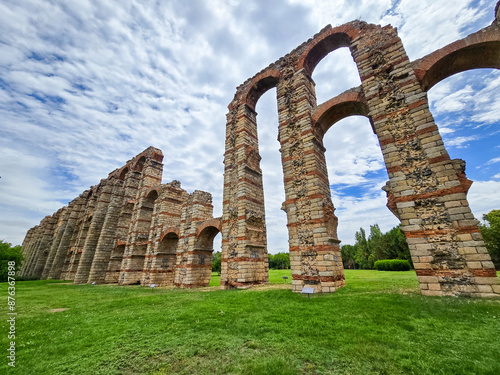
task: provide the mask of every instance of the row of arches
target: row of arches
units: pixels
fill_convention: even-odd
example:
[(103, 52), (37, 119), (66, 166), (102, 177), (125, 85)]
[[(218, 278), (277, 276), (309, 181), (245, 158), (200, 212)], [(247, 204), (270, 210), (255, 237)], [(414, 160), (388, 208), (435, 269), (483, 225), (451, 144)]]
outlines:
[[(394, 29), (389, 26), (384, 28), (356, 21), (336, 28), (327, 28), (307, 43), (275, 63), (238, 88), (235, 98), (229, 106), (226, 140), (224, 213), (223, 222), (228, 224), (223, 229), (226, 244), (223, 248), (223, 257), (229, 254), (244, 252), (245, 246), (266, 245), (264, 238), (258, 243), (243, 244), (233, 241), (236, 231), (230, 227), (238, 228), (239, 236), (246, 231), (245, 216), (231, 217), (231, 213), (257, 204), (257, 211), (264, 212), (264, 201), (259, 199), (262, 186), (262, 176), (259, 168), (251, 168), (259, 174), (257, 178), (245, 180), (245, 171), (233, 167), (246, 160), (238, 156), (238, 150), (244, 147), (258, 153), (255, 107), (261, 96), (273, 87), (277, 88), (279, 132), (286, 196), (283, 206), (288, 215), (289, 245), (292, 261), (292, 272), (296, 291), (308, 283), (320, 291), (332, 291), (343, 285), (343, 272), (338, 260), (339, 252), (334, 209), (329, 201), (331, 192), (314, 187), (324, 183), (329, 184), (324, 156), (323, 137), (334, 124), (350, 116), (363, 116), (367, 118), (380, 143), (389, 179), (385, 189), (394, 205), (391, 209), (401, 219), (414, 254), (418, 254), (417, 241), (427, 241), (429, 250), (424, 258), (415, 257), (417, 272), (423, 293), (431, 294), (428, 288), (432, 284), (433, 292), (440, 295), (479, 291), (473, 288), (467, 291), (442, 283), (444, 277), (466, 274), (472, 278), (482, 272), (472, 270), (478, 267), (491, 277), (495, 276), (487, 255), (477, 256), (485, 262), (470, 262), (468, 269), (450, 271), (449, 265), (436, 265), (432, 263), (432, 250), (445, 248), (451, 258), (456, 257), (462, 241), (469, 234), (479, 241), (478, 228), (464, 197), (471, 183), (465, 182), (461, 162), (450, 160), (428, 109), (426, 92), (438, 82), (456, 73), (471, 69), (500, 67), (498, 25), (494, 25), (440, 50), (418, 61), (410, 62)], [(312, 75), (319, 62), (330, 53), (342, 47), (348, 47), (357, 66), (362, 85), (346, 91), (317, 106)], [(425, 219), (432, 211), (412, 207), (412, 226), (403, 209), (404, 204), (411, 207), (439, 196), (448, 196), (453, 193), (461, 193), (461, 216), (442, 214), (448, 219), (445, 223)], [(445, 185), (457, 187), (446, 191), (442, 169), (453, 168), (456, 174), (455, 181)], [(456, 242), (450, 247), (433, 235), (436, 230), (446, 232), (447, 238)], [(237, 189), (228, 189), (229, 181), (240, 181)], [(333, 262), (331, 268), (318, 266), (327, 259)], [(478, 243), (477, 254), (484, 254), (484, 245)], [(312, 206), (324, 208), (319, 214), (311, 210)], [(399, 49), (403, 51), (396, 56), (390, 52)], [(315, 234), (326, 232), (325, 239)], [(246, 139), (238, 136), (244, 130)], [(305, 168), (309, 161), (314, 167)], [(246, 194), (239, 193), (245, 188)], [(405, 160), (395, 160), (404, 156)], [(431, 143), (432, 147), (422, 146)], [(424, 172), (433, 177), (427, 178)]]

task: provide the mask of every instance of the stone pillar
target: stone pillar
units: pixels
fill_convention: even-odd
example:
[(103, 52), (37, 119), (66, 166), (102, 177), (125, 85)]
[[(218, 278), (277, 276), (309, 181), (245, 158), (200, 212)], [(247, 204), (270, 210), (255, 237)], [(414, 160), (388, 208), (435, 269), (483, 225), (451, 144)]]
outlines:
[(106, 216), (109, 203), (111, 198), (112, 186), (107, 180), (101, 180), (101, 182), (94, 193), (97, 195), (97, 201), (85, 242), (74, 280), (75, 284), (87, 283), (94, 258), (97, 245)]
[(42, 240), (41, 243), (38, 256), (36, 263), (32, 269), (29, 276), (40, 278), (44, 269), (47, 259), (54, 237), (54, 229), (57, 224), (58, 218), (57, 214), (46, 217)]
[(123, 181), (116, 179), (112, 179), (108, 182), (112, 189), (110, 201), (102, 228), (90, 271), (88, 282), (104, 283), (109, 265), (111, 254), (114, 247), (116, 229), (123, 204), (124, 199), (123, 190)]
[(212, 265), (211, 259), (213, 250), (203, 249), (195, 246), (197, 242), (196, 234), (199, 225), (204, 221), (212, 218), (213, 213), (212, 198), (210, 193), (196, 190), (188, 198), (182, 208), (182, 215), (180, 225), (179, 245), (177, 249), (177, 258), (175, 278), (175, 285), (179, 287), (190, 287), (207, 286), (210, 280)]
[(105, 281), (107, 283), (118, 283), (126, 245), (127, 241), (129, 228), (131, 227), (131, 221), (135, 200), (140, 182), (141, 173), (129, 169), (127, 173), (124, 175), (123, 192), (124, 195), (115, 232), (114, 245), (110, 256), (110, 260), (106, 274)]
[(344, 273), (337, 232), (337, 220), (332, 202), (324, 154), (325, 150), (320, 139), (316, 137), (312, 129), (311, 112), (316, 103), (314, 88), (314, 84), (304, 70), (295, 71), (293, 60), (285, 61), (282, 71), (283, 76), (278, 86), (279, 136), (280, 141), (286, 198), (283, 208), (287, 214), (293, 291), (300, 292), (303, 287), (312, 287), (317, 292), (332, 292), (345, 285)]
[(74, 281), (75, 277), (87, 238), (95, 209), (96, 208), (98, 195), (94, 193), (92, 189), (85, 192), (86, 196), (86, 205), (80, 220), (78, 233), (77, 233), (74, 245), (72, 247), (73, 252), (69, 267), (64, 280)]
[(37, 256), (37, 252), (36, 250), (38, 241), (40, 237), (40, 233), (43, 229), (41, 225), (37, 225), (29, 230), (25, 239), (22, 245), (22, 249), (24, 258), (21, 270), (20, 275), (25, 276), (32, 276), (33, 264)]
[(498, 296), (500, 289), (493, 264), (485, 247), (475, 219), (469, 207), (466, 196), (471, 183), (465, 176), (465, 165), (464, 161), (450, 159), (429, 109), (426, 93), (422, 91), (395, 29), (390, 26), (383, 27), (366, 25), (366, 29), (351, 47), (354, 58), (358, 66), (374, 129), (379, 139), (390, 180), (385, 186), (391, 211), (400, 219), (407, 239), (422, 293), (426, 295), (437, 295)]
[(161, 193), (155, 206), (156, 210), (152, 227), (151, 246), (148, 247), (148, 253), (146, 256), (146, 265), (143, 272), (143, 278), (140, 284), (145, 285), (155, 284), (158, 286), (174, 285), (174, 276), (179, 238), (179, 231), (182, 206), (186, 199), (188, 194), (185, 190), (181, 189), (179, 181), (172, 181), (171, 183), (162, 185)]
[(268, 282), (268, 264), (264, 198), (258, 141), (256, 122), (256, 113), (247, 105), (236, 102), (231, 104), (231, 112), (227, 115), (224, 184), (222, 228), (222, 256), (221, 285), (222, 289), (243, 287)]
[(161, 163), (163, 156), (160, 150), (152, 148), (147, 149), (146, 154), (140, 157), (136, 164), (136, 171), (141, 173), (139, 185), (135, 202), (122, 264), (119, 279), (119, 284), (136, 284), (141, 282), (144, 267), (148, 244), (154, 207), (154, 201), (158, 198), (158, 193), (153, 190), (153, 187), (159, 187), (161, 180), (163, 164)]
[(63, 235), (66, 227), (67, 221), (69, 220), (70, 212), (67, 207), (62, 207), (57, 213), (58, 221), (55, 228), (54, 232), (54, 236), (49, 253), (48, 252), (47, 259), (42, 274), (41, 279), (47, 279), (51, 271), (52, 265), (61, 241)]
[(53, 279), (57, 279), (61, 278), (63, 266), (66, 258), (70, 249), (70, 242), (78, 220), (85, 203), (85, 198), (82, 196), (79, 197), (70, 202), (68, 206), (68, 210), (69, 216), (62, 236), (49, 273), (48, 278)]

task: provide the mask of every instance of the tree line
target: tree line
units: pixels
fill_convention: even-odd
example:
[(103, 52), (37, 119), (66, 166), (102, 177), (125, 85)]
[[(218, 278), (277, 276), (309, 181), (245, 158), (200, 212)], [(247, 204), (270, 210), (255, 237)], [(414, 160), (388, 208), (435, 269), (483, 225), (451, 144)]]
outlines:
[(343, 245), (341, 248), (342, 259), (345, 269), (374, 269), (375, 262), (379, 260), (396, 259), (407, 260), (413, 267), (409, 248), (405, 236), (398, 226), (385, 233), (382, 233), (378, 223), (370, 226), (369, 234), (362, 228), (355, 233), (355, 245)]

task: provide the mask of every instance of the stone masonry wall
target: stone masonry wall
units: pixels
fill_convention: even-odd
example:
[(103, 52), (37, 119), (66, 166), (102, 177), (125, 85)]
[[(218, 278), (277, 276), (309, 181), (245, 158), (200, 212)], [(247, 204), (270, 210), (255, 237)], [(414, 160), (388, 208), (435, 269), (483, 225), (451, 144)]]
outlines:
[[(400, 221), (409, 245), (421, 291), (423, 295), (500, 297), (499, 281), (466, 197), (471, 182), (465, 175), (465, 161), (450, 159), (428, 106), (427, 91), (439, 81), (466, 69), (487, 68), (500, 69), (500, 29), (499, 2), (491, 25), (428, 55), (416, 61), (410, 61), (395, 28), (354, 21), (335, 28), (327, 26), (313, 37), (239, 86), (227, 114), (224, 167), (223, 216), (214, 220), (211, 194), (199, 191), (188, 194), (177, 181), (161, 185), (163, 155), (160, 150), (150, 147), (64, 207), (29, 230), (23, 243), (24, 261), (20, 275), (41, 278), (61, 278), (79, 283), (102, 283), (175, 285), (179, 287), (205, 286), (209, 284), (214, 236), (222, 232), (222, 257), (221, 288), (243, 288), (268, 282), (268, 265), (264, 199), (255, 107), (261, 95), (276, 86), (279, 120), (278, 129), (286, 199), (282, 206), (287, 216), (293, 291), (299, 292), (305, 287), (312, 287), (317, 292), (332, 292), (345, 285), (337, 228), (325, 158), (324, 135), (337, 121), (352, 115), (367, 116), (378, 138), (389, 178), (385, 186), (389, 208)], [(362, 84), (318, 105), (312, 73), (319, 62), (336, 48), (348, 48), (357, 67)]]
[[(253, 217), (265, 222), (256, 125), (255, 105), (262, 94), (276, 86), (279, 117), (279, 129), (286, 199), (282, 208), (287, 214), (293, 290), (298, 292), (305, 286), (314, 288), (316, 292), (332, 292), (345, 284), (344, 275), (336, 229), (337, 221), (332, 204), (323, 146), (323, 136), (335, 122), (352, 115), (362, 115), (368, 117), (379, 140), (387, 169), (389, 180), (384, 188), (388, 196), (388, 207), (400, 220), (409, 245), (422, 293), (428, 295), (500, 296), (500, 286), (493, 266), (466, 198), (471, 182), (465, 177), (465, 162), (450, 159), (429, 109), (426, 90), (439, 81), (455, 73), (474, 68), (500, 68), (500, 35), (497, 3), (493, 24), (416, 62), (410, 62), (395, 28), (354, 21), (335, 28), (328, 26), (315, 36), (238, 87), (234, 99), (230, 104), (226, 129), (225, 174), (222, 226), (223, 242), (222, 255), (228, 261), (222, 268), (221, 280), (224, 287), (242, 286), (237, 282), (245, 266), (239, 262), (252, 220), (248, 215), (251, 208)], [(349, 48), (363, 84), (317, 106), (312, 75), (315, 67), (328, 53), (342, 47)], [(260, 258), (267, 253), (264, 225), (258, 242)], [(265, 280), (248, 279), (248, 284)]]
[[(23, 243), (25, 261), (20, 272), (22, 276), (39, 278), (62, 279), (82, 283), (112, 283), (168, 286), (176, 284), (181, 287), (208, 285), (211, 273), (211, 259), (213, 248), (210, 244), (214, 237), (220, 230), (220, 219), (212, 218), (211, 194), (199, 191), (189, 194), (182, 189), (178, 181), (161, 184), (163, 155), (159, 149), (150, 147), (102, 180), (51, 216), (45, 217), (40, 224), (29, 230)], [(208, 238), (206, 231), (200, 234), (196, 231), (200, 228), (211, 228)], [(205, 247), (194, 246), (201, 241)]]

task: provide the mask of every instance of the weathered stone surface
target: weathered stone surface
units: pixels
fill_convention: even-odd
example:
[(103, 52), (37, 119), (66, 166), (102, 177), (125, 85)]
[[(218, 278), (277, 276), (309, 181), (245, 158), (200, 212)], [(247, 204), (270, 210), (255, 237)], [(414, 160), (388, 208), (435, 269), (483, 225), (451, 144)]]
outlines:
[[(474, 68), (500, 68), (500, 42), (499, 1), (495, 9), (495, 19), (491, 25), (414, 62), (410, 61), (395, 28), (354, 21), (338, 27), (327, 26), (316, 35), (239, 86), (227, 114), (224, 167), (223, 214), (222, 219), (214, 219), (210, 193), (199, 191), (188, 194), (177, 181), (161, 185), (163, 155), (160, 150), (150, 147), (59, 211), (28, 231), (22, 246), (26, 260), (21, 270), (21, 275), (48, 278), (60, 277), (80, 283), (97, 282), (139, 283), (190, 287), (207, 285), (210, 277), (212, 242), (218, 232), (222, 232), (222, 259), (221, 288), (242, 288), (268, 282), (268, 265), (264, 199), (255, 107), (261, 95), (276, 86), (279, 117), (279, 137), (286, 199), (281, 206), (287, 215), (293, 291), (298, 292), (304, 287), (312, 287), (317, 292), (332, 292), (346, 284), (337, 234), (337, 219), (331, 197), (323, 143), (324, 134), (340, 119), (353, 115), (367, 116), (378, 138), (389, 178), (383, 189), (387, 193), (388, 207), (400, 221), (408, 242), (423, 295), (488, 297), (500, 295), (498, 279), (466, 197), (471, 181), (465, 176), (465, 161), (450, 159), (429, 109), (426, 91), (438, 82), (455, 73)], [(330, 52), (341, 47), (349, 48), (363, 84), (317, 106), (312, 74), (317, 64)]]
[(210, 281), (213, 239), (221, 229), (220, 219), (214, 219), (211, 194), (200, 191), (189, 194), (181, 188), (178, 181), (161, 184), (163, 155), (160, 150), (150, 147), (130, 161), (123, 167), (114, 171), (97, 185), (86, 191), (52, 216), (45, 217), (39, 225), (29, 230), (23, 244), (26, 260), (20, 273), (26, 276), (72, 280), (76, 283), (113, 283), (167, 286), (176, 284), (181, 287), (206, 286)]

